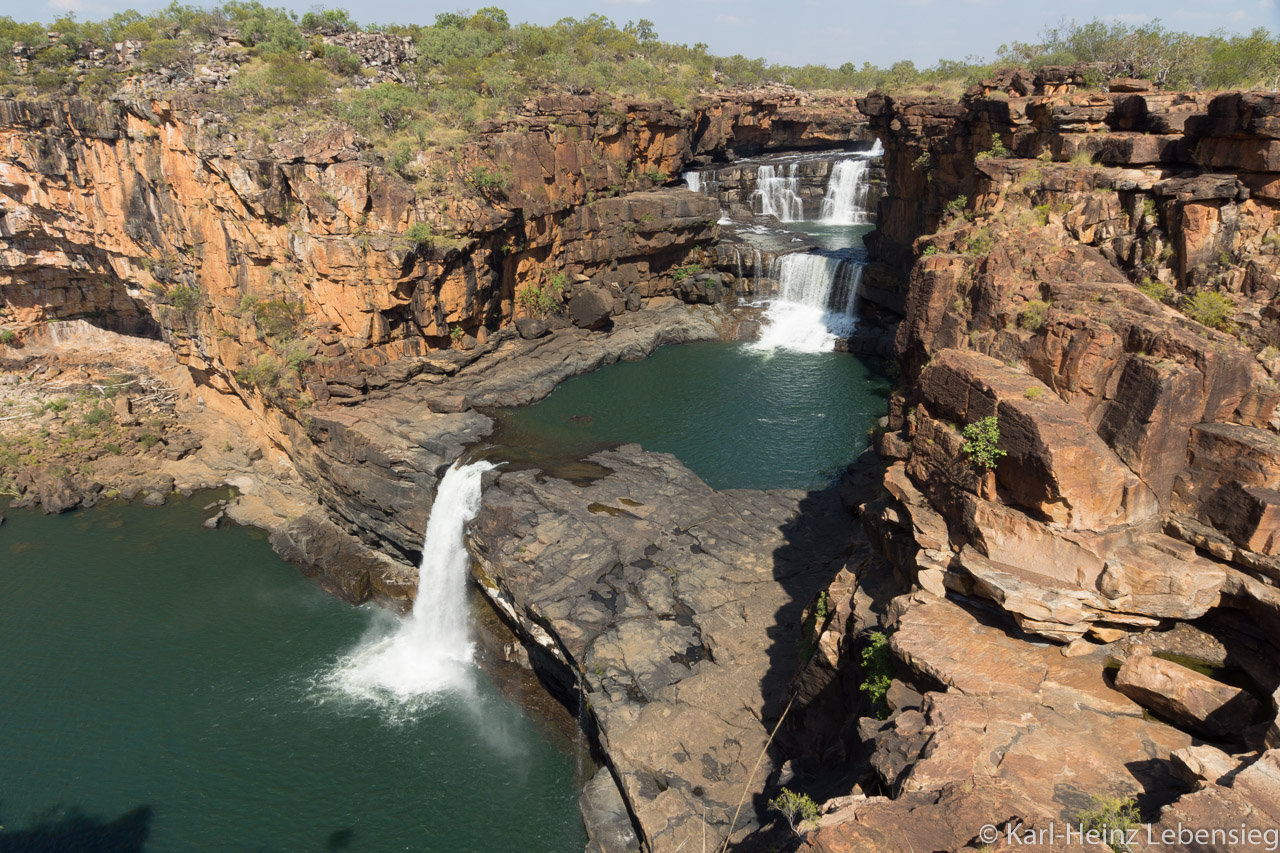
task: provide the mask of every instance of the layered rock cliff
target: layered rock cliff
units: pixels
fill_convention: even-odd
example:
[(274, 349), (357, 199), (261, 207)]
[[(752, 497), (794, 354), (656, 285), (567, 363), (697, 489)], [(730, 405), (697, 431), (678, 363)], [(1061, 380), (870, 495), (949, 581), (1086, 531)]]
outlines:
[[(895, 343), (904, 378), (879, 446), (887, 497), (862, 506), (864, 524), (891, 564), (892, 580), (867, 579), (828, 641), (827, 671), (860, 680), (852, 659), (859, 631), (887, 630), (900, 683), (891, 689), (887, 722), (864, 719), (856, 736), (872, 768), (855, 797), (833, 803), (813, 841), (821, 850), (901, 849), (907, 833), (933, 850), (979, 846), (983, 824), (1042, 826), (1079, 820), (1095, 796), (1137, 797), (1145, 819), (1163, 826), (1212, 799), (1261, 827), (1280, 802), (1280, 787), (1268, 782), (1243, 794), (1188, 751), (1189, 735), (1210, 736), (1225, 768), (1266, 779), (1277, 741), (1274, 658), (1280, 639), (1272, 506), (1279, 495), (1274, 306), (1280, 275), (1280, 103), (1270, 94), (1067, 94), (1026, 96), (1016, 91), (954, 103), (872, 96), (859, 102), (886, 149), (887, 188), (881, 204), (869, 298), (903, 315)], [(1114, 690), (1106, 666), (1129, 660), (1134, 648), (1202, 659), (1237, 671), (1251, 685), (1244, 694), (1176, 664), (1122, 670)], [(977, 462), (979, 437), (961, 430), (993, 416), (998, 432), (991, 468)], [(1036, 637), (1061, 645), (1062, 655), (1027, 644)]]
[[(227, 119), (194, 94), (174, 101), (0, 102), (0, 229), (6, 244), (0, 263), (0, 320), (11, 331), (70, 317), (164, 337), (204, 389), (243, 400), (261, 432), (286, 452), (315, 486), (337, 526), (409, 556), (416, 550), (438, 467), (453, 457), (439, 452), (418, 467), (366, 464), (384, 436), (368, 436), (369, 417), (337, 413), (406, 386), (432, 386), (504, 344), (517, 331), (532, 339), (554, 325), (598, 328), (666, 293), (690, 303), (712, 303), (731, 293), (729, 275), (697, 273), (718, 233), (716, 200), (665, 186), (692, 164), (770, 151), (847, 146), (869, 138), (865, 121), (849, 99), (820, 100), (781, 89), (707, 97), (691, 109), (589, 96), (546, 97), (530, 102), (510, 123), (486, 125), (477, 139), (452, 152), (418, 155), (422, 179), (412, 185), (374, 155), (355, 131), (344, 126), (273, 144), (230, 136)], [(370, 523), (376, 516), (398, 517), (410, 500), (417, 508), (395, 524)], [(419, 434), (436, 449), (458, 445)], [(654, 334), (649, 347), (672, 338)]]

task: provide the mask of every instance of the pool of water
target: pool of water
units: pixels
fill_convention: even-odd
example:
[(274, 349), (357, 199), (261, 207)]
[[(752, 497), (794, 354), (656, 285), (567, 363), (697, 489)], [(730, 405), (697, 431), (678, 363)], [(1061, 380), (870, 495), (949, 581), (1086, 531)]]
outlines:
[(206, 498), (155, 509), (120, 503), (57, 517), (14, 511), (0, 529), (0, 733), (0, 851), (416, 851), (581, 851), (586, 840), (576, 806), (575, 758), (550, 728), (531, 721), (478, 674), (466, 688), (406, 712), (351, 699), (325, 685), (337, 661), (371, 632), (386, 631), (395, 617), (373, 608), (354, 608), (331, 598), (273, 555), (263, 534), (250, 529), (204, 530)]
[(642, 362), (621, 362), (566, 381), (542, 401), (528, 407), (498, 411), (491, 456), (555, 470), (557, 462), (568, 465), (595, 450), (623, 442), (637, 442), (647, 450), (672, 453), (714, 488), (812, 488), (824, 486), (868, 445), (868, 431), (886, 411), (890, 384), (866, 360), (843, 352), (800, 353), (783, 350), (763, 352), (741, 343), (707, 342), (661, 348)]
[(875, 225), (837, 225), (816, 221), (797, 221), (783, 224), (786, 230), (807, 235), (815, 241), (824, 250), (860, 249), (864, 247), (864, 237), (875, 229)]

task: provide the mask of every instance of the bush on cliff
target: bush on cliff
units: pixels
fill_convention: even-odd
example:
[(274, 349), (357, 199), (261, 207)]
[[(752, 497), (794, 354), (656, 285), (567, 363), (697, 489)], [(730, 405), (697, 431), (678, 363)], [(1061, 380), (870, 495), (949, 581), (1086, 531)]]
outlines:
[(1183, 303), (1183, 312), (1192, 319), (1210, 328), (1226, 330), (1230, 325), (1230, 319), (1235, 307), (1230, 298), (1219, 292), (1206, 290), (1197, 292)]
[(893, 677), (892, 659), (888, 643), (888, 637), (884, 632), (874, 631), (867, 635), (866, 644), (860, 654), (862, 677), (858, 690), (866, 695), (871, 703), (877, 717), (882, 719), (887, 717), (889, 711), (885, 698)]
[(965, 426), (962, 432), (964, 443), (961, 450), (967, 455), (971, 465), (981, 473), (995, 468), (1001, 458), (1007, 455), (1007, 451), (999, 448), (1000, 434), (997, 415), (991, 415)]
[(809, 795), (792, 791), (784, 786), (778, 797), (770, 800), (768, 805), (771, 809), (779, 812), (788, 823), (793, 833), (802, 837), (804, 833), (806, 825), (814, 823), (819, 819), (819, 813), (817, 805)]

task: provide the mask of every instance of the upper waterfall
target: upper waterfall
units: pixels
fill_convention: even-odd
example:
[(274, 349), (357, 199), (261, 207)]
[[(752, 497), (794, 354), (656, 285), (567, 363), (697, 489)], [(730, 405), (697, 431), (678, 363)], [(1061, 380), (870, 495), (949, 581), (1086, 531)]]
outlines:
[(798, 163), (793, 163), (788, 167), (786, 175), (779, 175), (777, 169), (769, 164), (760, 166), (757, 173), (757, 187), (752, 198), (759, 203), (758, 214), (774, 216), (782, 222), (800, 221), (804, 219), (804, 207), (799, 188)]
[(870, 223), (870, 214), (867, 203), (869, 192), (868, 176), (870, 169), (870, 161), (865, 159), (838, 161), (833, 165), (826, 192), (821, 205), (820, 221), (833, 225), (861, 225)]
[[(717, 169), (686, 172), (684, 178), (689, 189), (719, 198), (727, 215), (720, 222), (727, 227), (732, 251), (722, 252), (722, 263), (742, 281), (744, 274), (753, 279), (740, 288), (747, 295), (762, 296), (776, 283), (777, 292), (762, 315), (760, 336), (754, 347), (764, 350), (830, 351), (854, 332), (857, 324), (857, 304), (866, 255), (861, 246), (861, 235), (874, 221), (873, 161), (884, 152), (878, 141), (869, 151), (778, 155), (737, 162)], [(757, 217), (768, 216), (788, 225), (785, 230)], [(750, 270), (743, 269), (747, 259), (755, 260)]]

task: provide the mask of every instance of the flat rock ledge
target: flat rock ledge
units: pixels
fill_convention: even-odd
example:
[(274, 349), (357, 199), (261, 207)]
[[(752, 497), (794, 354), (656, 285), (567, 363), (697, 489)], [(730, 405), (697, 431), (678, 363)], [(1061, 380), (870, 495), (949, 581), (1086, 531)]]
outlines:
[[(490, 473), (480, 512), (469, 529), (469, 543), (481, 585), (531, 648), (534, 665), (558, 680), (569, 698), (578, 693), (641, 841), (653, 851), (718, 849), (727, 834), (741, 840), (769, 819), (762, 792), (782, 760), (768, 745), (769, 735), (785, 708), (788, 681), (796, 670), (802, 608), (838, 571), (852, 523), (833, 492), (713, 490), (674, 458), (628, 445), (588, 458), (614, 472), (585, 487), (527, 470)], [(590, 825), (596, 850), (622, 849), (601, 838)], [(746, 796), (736, 823), (733, 813)]]

